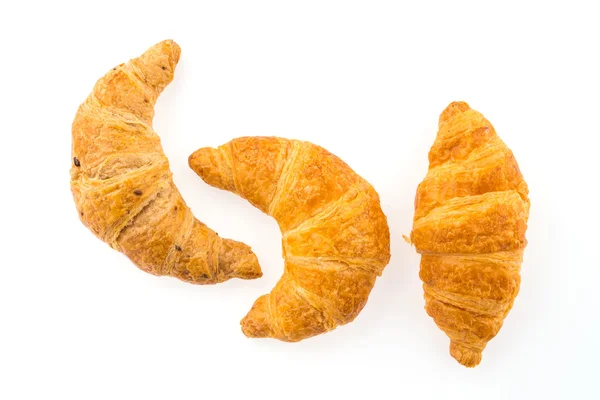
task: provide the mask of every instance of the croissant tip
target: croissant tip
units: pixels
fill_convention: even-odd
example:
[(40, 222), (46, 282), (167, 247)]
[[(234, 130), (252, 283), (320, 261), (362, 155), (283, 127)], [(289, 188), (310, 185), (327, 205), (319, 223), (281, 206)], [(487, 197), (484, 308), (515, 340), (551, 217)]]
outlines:
[(468, 368), (472, 368), (478, 365), (481, 361), (482, 357), (482, 353), (478, 351), (453, 342), (451, 342), (450, 347), (450, 353), (452, 357), (456, 359), (459, 363)]
[(168, 39), (159, 43), (158, 45), (162, 47), (162, 52), (166, 54), (170, 54), (176, 64), (179, 61), (181, 50), (180, 46), (173, 40), (172, 39)]
[(231, 266), (232, 271), (234, 272), (234, 276), (238, 278), (247, 280), (260, 278), (263, 274), (257, 257), (248, 247), (246, 254), (239, 257)]
[(194, 166), (197, 162), (197, 161), (201, 156), (202, 155), (205, 148), (200, 148), (189, 155), (188, 160), (188, 164), (190, 167), (194, 167)]
[(267, 307), (268, 295), (263, 295), (256, 300), (253, 306), (246, 316), (240, 321), (242, 331), (245, 336), (251, 338), (268, 338), (273, 336), (269, 319), (269, 315), (267, 313)]
[(241, 329), (244, 335), (249, 338), (265, 338), (269, 337), (268, 332), (260, 327), (255, 325), (251, 322), (247, 322), (248, 320), (246, 316), (241, 322)]
[(464, 112), (470, 109), (469, 104), (463, 101), (454, 101), (447, 106), (441, 114), (439, 120), (440, 124), (445, 121), (456, 115)]

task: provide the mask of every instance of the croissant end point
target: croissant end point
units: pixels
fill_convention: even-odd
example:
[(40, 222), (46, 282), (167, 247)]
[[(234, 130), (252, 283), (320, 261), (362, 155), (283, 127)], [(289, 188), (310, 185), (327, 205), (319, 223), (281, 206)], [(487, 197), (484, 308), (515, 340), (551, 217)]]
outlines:
[(240, 321), (241, 328), (244, 335), (250, 338), (267, 338), (273, 336), (269, 318), (269, 316), (266, 311), (267, 307), (268, 295), (263, 295), (257, 299), (252, 308), (244, 318)]
[(202, 160), (206, 157), (209, 149), (209, 148), (204, 147), (206, 148), (201, 148), (195, 151), (191, 154), (189, 155), (188, 160), (188, 164), (192, 169), (196, 165)]
[(241, 279), (254, 279), (262, 277), (263, 274), (256, 256), (253, 252), (249, 251), (246, 255), (239, 258), (231, 267), (234, 272), (234, 276)]
[(177, 43), (172, 40), (165, 40), (155, 44), (133, 61), (144, 71), (144, 76), (148, 81), (152, 85), (166, 86), (173, 78), (175, 68), (180, 59), (181, 49)]
[(477, 366), (480, 362), (482, 358), (482, 353), (467, 347), (451, 342), (450, 347), (450, 352), (451, 356), (457, 360), (461, 364), (469, 368)]
[(192, 170), (194, 170), (199, 177), (208, 184), (218, 188), (231, 191), (235, 191), (235, 185), (231, 172), (225, 167), (226, 163), (222, 159), (219, 150), (214, 148), (206, 147), (205, 148), (201, 148), (191, 154), (188, 158), (188, 164)]
[(169, 39), (161, 42), (156, 46), (162, 46), (162, 52), (166, 54), (169, 54), (171, 59), (173, 60), (175, 64), (178, 63), (179, 59), (180, 59), (181, 49), (179, 45), (173, 40)]
[(219, 259), (219, 265), (221, 269), (231, 271), (230, 276), (242, 279), (253, 279), (261, 277), (262, 273), (257, 257), (252, 251), (250, 247), (240, 242), (229, 239), (223, 239), (223, 247)]
[(208, 147), (204, 147), (197, 150), (191, 154), (188, 158), (188, 163), (189, 167), (193, 170), (203, 179), (208, 175), (215, 174), (219, 174), (219, 170), (218, 166), (215, 166), (213, 162), (214, 156), (216, 150), (212, 148)]
[(445, 121), (458, 114), (466, 111), (470, 109), (470, 107), (467, 102), (462, 101), (456, 102), (456, 101), (449, 104), (440, 115), (439, 122), (440, 124)]

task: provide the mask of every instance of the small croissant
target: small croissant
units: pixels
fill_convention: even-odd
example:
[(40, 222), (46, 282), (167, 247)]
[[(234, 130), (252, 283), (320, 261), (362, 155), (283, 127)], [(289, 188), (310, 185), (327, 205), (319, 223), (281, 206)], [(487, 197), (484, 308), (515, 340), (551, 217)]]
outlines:
[(528, 189), (511, 150), (499, 138), (490, 122), (464, 102), (453, 102), (440, 115), (437, 137), (429, 153), (429, 171), (418, 187), (415, 202), (415, 212), (411, 240), (421, 255), (420, 277), (423, 282), (426, 311), (450, 338), (450, 354), (462, 365), (473, 367), (480, 363), (485, 346), (499, 331), (519, 291), (521, 262), (527, 241), (525, 237), (530, 204), (528, 197)]
[(180, 48), (175, 42), (168, 40), (156, 44), (139, 57), (114, 68), (97, 82), (91, 94), (79, 108), (72, 126), (72, 147), (71, 188), (80, 219), (97, 237), (124, 254), (142, 270), (155, 275), (169, 275), (194, 284), (214, 284), (234, 277), (249, 279), (262, 276), (257, 259), (248, 246), (228, 239), (223, 239), (194, 217), (174, 184), (168, 161), (162, 149), (159, 138), (152, 128), (154, 105), (160, 93), (173, 79), (175, 67), (180, 57)]
[(291, 342), (298, 341), (329, 331), (354, 320), (365, 305), (376, 280), (390, 260), (390, 242), (387, 220), (381, 209), (378, 195), (372, 186), (340, 159), (326, 150), (311, 143), (274, 137), (242, 137), (216, 148), (201, 148), (189, 157), (189, 165), (205, 182), (213, 186), (236, 193), (264, 212), (276, 218), (282, 233), (283, 256), (285, 261), (284, 274), (269, 295), (260, 296), (241, 323), (244, 334), (249, 337), (269, 337)]

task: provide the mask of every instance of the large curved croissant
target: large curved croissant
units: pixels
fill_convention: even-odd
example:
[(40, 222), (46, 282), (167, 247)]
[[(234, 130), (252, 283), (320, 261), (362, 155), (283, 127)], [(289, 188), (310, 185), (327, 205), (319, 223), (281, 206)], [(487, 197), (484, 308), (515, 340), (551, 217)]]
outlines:
[(389, 232), (386, 218), (380, 207), (379, 198), (373, 187), (336, 156), (322, 148), (307, 142), (271, 137), (247, 137), (236, 139), (216, 149), (203, 148), (190, 155), (189, 165), (208, 184), (236, 193), (278, 221), (281, 231), (285, 272), (270, 294), (261, 296), (241, 323), (244, 334), (250, 337), (271, 337), (286, 341), (297, 341), (325, 332), (352, 321), (364, 307), (377, 276), (381, 274), (390, 259)]
[(497, 334), (519, 291), (520, 277), (519, 273), (526, 241), (525, 237), (529, 208), (528, 189), (512, 153), (497, 135), (491, 123), (464, 102), (456, 102), (449, 105), (440, 116), (438, 134), (429, 154), (430, 164), (428, 174), (418, 188), (415, 201), (415, 213), (411, 241), (422, 255), (420, 273), (424, 288), (427, 312), (451, 340), (450, 353), (460, 363), (468, 367), (476, 366), (480, 362), (485, 345)]
[(227, 239), (223, 239), (193, 216), (174, 184), (168, 162), (162, 150), (159, 138), (152, 128), (154, 105), (160, 93), (171, 82), (180, 54), (180, 47), (172, 41), (164, 41), (152, 47), (139, 57), (114, 68), (96, 83), (92, 93), (79, 108), (72, 126), (72, 149), (71, 188), (81, 221), (99, 238), (127, 256), (141, 269), (156, 275), (168, 275), (197, 284), (217, 283), (233, 277), (249, 279), (262, 276), (256, 257), (247, 245)]

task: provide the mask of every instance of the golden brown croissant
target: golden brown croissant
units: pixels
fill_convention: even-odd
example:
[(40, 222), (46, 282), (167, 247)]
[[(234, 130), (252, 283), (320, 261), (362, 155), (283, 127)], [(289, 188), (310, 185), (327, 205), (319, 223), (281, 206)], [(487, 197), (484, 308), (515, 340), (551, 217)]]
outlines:
[(427, 312), (451, 340), (450, 353), (460, 363), (468, 367), (474, 367), (480, 362), (485, 345), (497, 334), (519, 291), (520, 277), (519, 273), (526, 241), (525, 235), (529, 210), (528, 188), (512, 153), (497, 135), (492, 125), (479, 113), (463, 102), (453, 102), (440, 115), (438, 135), (429, 153), (430, 164), (428, 174), (418, 188), (415, 201), (415, 213), (411, 241), (421, 255), (420, 276), (423, 282)]
[(235, 139), (217, 149), (203, 148), (190, 155), (189, 162), (191, 168), (208, 184), (236, 193), (278, 221), (281, 230), (285, 269), (283, 275), (270, 294), (261, 296), (241, 323), (244, 334), (249, 337), (271, 337), (286, 341), (297, 341), (325, 332), (352, 321), (364, 307), (377, 276), (381, 275), (390, 258), (389, 231), (386, 218), (380, 207), (379, 198), (373, 187), (336, 156), (322, 148), (307, 142), (271, 137), (246, 137)]
[(81, 221), (99, 238), (127, 256), (142, 270), (157, 275), (169, 275), (191, 283), (204, 284), (217, 283), (233, 277), (248, 279), (262, 276), (256, 257), (247, 245), (227, 239), (223, 239), (193, 216), (174, 184), (168, 161), (163, 152), (159, 138), (152, 128), (154, 105), (160, 93), (171, 82), (180, 54), (180, 47), (174, 41), (164, 41), (152, 47), (139, 57), (114, 68), (97, 82), (91, 94), (79, 108), (72, 126), (72, 149), (71, 188)]

